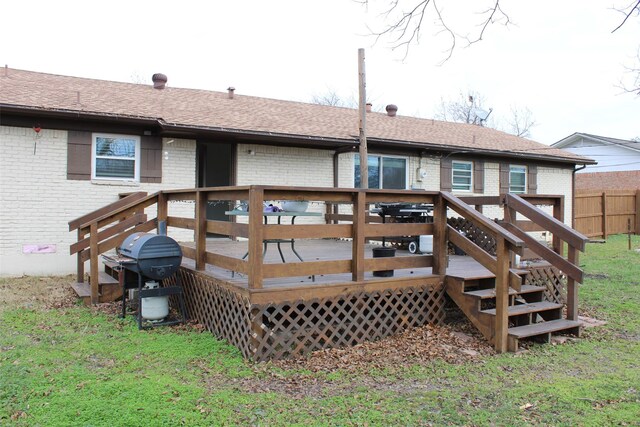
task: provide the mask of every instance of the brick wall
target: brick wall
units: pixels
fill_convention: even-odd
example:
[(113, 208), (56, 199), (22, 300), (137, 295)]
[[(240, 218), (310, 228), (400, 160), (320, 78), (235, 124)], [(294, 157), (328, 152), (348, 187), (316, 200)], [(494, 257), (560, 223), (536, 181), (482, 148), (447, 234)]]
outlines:
[(595, 191), (614, 190), (636, 190), (640, 189), (640, 170), (634, 171), (608, 172), (580, 173), (576, 174), (576, 190), (591, 190)]
[[(0, 126), (0, 276), (64, 274), (75, 272), (75, 256), (69, 255), (69, 245), (75, 241), (75, 232), (68, 232), (68, 222), (118, 199), (118, 193), (138, 191), (154, 192), (162, 189), (191, 188), (195, 186), (195, 141), (177, 139), (171, 144), (163, 143), (163, 184), (153, 184), (93, 183), (89, 181), (66, 180), (67, 147), (67, 131), (42, 129), (36, 143), (34, 130), (27, 128)], [(53, 253), (35, 254), (23, 254), (23, 245), (49, 245)], [(193, 205), (170, 205), (171, 214), (193, 217)], [(193, 240), (193, 232), (169, 230), (170, 235), (180, 240)], [(155, 216), (155, 209), (148, 209), (147, 214)], [(34, 155), (34, 144), (38, 145)]]

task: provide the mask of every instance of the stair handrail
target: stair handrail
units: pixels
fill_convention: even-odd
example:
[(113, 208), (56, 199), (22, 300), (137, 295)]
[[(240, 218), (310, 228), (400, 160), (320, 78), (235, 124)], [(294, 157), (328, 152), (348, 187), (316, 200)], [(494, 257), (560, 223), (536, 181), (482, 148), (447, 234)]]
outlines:
[(102, 207), (68, 222), (69, 231), (77, 230), (82, 225), (90, 222), (94, 219), (103, 216), (105, 212), (109, 212), (122, 206), (127, 205), (135, 201), (143, 198), (147, 196), (148, 192), (134, 192), (112, 203)]
[(515, 215), (509, 215), (512, 222), (505, 221), (505, 225), (515, 234), (521, 236), (531, 250), (544, 259), (561, 270), (567, 277), (567, 319), (572, 320), (578, 320), (578, 305), (577, 284), (583, 282), (583, 271), (579, 266), (579, 252), (584, 252), (588, 241), (587, 237), (558, 220), (517, 195), (508, 193), (504, 197), (505, 207), (523, 215), (536, 224), (551, 232), (554, 236), (567, 243), (568, 247), (568, 260), (562, 256), (562, 245), (559, 245), (560, 253), (556, 253), (538, 242), (515, 225)]
[(447, 224), (447, 239), (457, 245), (495, 275), (496, 311), (494, 329), (494, 346), (497, 352), (506, 352), (508, 348), (508, 318), (509, 290), (510, 286), (520, 290), (522, 281), (521, 277), (510, 269), (511, 251), (522, 255), (525, 245), (524, 241), (471, 207), (460, 199), (447, 192), (441, 192), (442, 197), (446, 202), (447, 206), (485, 232), (493, 236), (496, 241), (496, 253), (495, 257), (490, 254)]
[[(161, 191), (150, 195), (140, 192), (128, 196), (70, 222), (70, 229), (77, 229), (78, 241), (70, 246), (70, 254), (77, 253), (77, 282), (84, 282), (84, 262), (90, 260), (90, 274), (91, 304), (98, 303), (98, 289), (99, 285), (98, 276), (98, 257), (103, 253), (120, 245), (125, 238), (132, 233), (140, 231), (150, 231), (157, 227), (157, 218), (148, 219), (144, 212), (144, 208), (157, 204), (160, 197)], [(104, 228), (115, 222), (118, 224)]]

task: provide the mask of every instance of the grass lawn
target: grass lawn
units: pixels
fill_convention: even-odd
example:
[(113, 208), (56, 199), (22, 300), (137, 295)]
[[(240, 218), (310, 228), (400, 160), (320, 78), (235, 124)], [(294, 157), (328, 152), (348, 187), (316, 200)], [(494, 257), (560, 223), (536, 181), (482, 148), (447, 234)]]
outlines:
[[(61, 308), (25, 307), (6, 307), (0, 311), (0, 425), (45, 426), (250, 425), (561, 425), (573, 426), (640, 425), (640, 252), (627, 250), (626, 236), (613, 236), (604, 244), (589, 244), (580, 261), (588, 275), (580, 290), (580, 313), (608, 322), (604, 327), (586, 329), (582, 339), (559, 345), (535, 345), (520, 354), (492, 355), (452, 365), (438, 358), (424, 363), (327, 370), (285, 369), (269, 364), (256, 365), (244, 361), (237, 350), (208, 334), (186, 327), (139, 332), (132, 317), (122, 321), (113, 315), (79, 305)], [(633, 248), (640, 248), (640, 238), (633, 235)], [(0, 286), (11, 286), (11, 279), (0, 279)]]

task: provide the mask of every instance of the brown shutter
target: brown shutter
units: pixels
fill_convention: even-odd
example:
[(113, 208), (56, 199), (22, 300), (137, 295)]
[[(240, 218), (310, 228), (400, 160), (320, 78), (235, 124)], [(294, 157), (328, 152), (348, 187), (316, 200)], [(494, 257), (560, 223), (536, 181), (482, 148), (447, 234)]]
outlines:
[(474, 187), (473, 189), (474, 193), (480, 193), (480, 194), (484, 192), (484, 161), (473, 161), (474, 169), (474, 175), (473, 179)]
[(451, 159), (445, 158), (441, 159), (440, 172), (440, 191), (452, 192), (452, 163)]
[(140, 181), (146, 183), (162, 183), (162, 138), (155, 136), (141, 136), (141, 150)]
[(509, 164), (505, 163), (500, 163), (499, 170), (499, 194), (505, 194), (509, 193), (509, 185), (510, 169)]
[(537, 192), (537, 166), (533, 165), (529, 165), (527, 169), (528, 176), (527, 177), (527, 192), (530, 194), (536, 194)]
[(91, 180), (91, 158), (92, 136), (91, 132), (83, 131), (68, 131), (67, 158), (67, 180)]

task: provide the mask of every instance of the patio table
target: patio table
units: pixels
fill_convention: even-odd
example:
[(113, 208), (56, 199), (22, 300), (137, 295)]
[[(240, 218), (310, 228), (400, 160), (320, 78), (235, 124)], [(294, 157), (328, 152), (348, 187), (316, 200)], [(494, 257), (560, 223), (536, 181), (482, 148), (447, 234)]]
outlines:
[[(264, 223), (268, 225), (268, 218), (273, 217), (277, 217), (277, 224), (280, 226), (282, 218), (291, 218), (291, 224), (294, 225), (296, 217), (319, 217), (324, 214), (317, 212), (292, 212), (282, 211), (280, 212), (263, 212)], [(295, 248), (295, 239), (291, 238), (289, 239), (265, 239), (263, 242), (264, 247), (263, 252), (263, 257), (265, 256), (269, 244), (274, 243), (276, 244), (281, 259), (283, 263), (286, 263), (281, 247), (281, 243), (289, 243), (292, 251), (301, 262), (305, 262)], [(225, 214), (229, 216), (249, 216), (249, 211), (233, 210), (231, 211), (226, 211)], [(248, 251), (242, 258), (243, 260), (249, 255)]]

